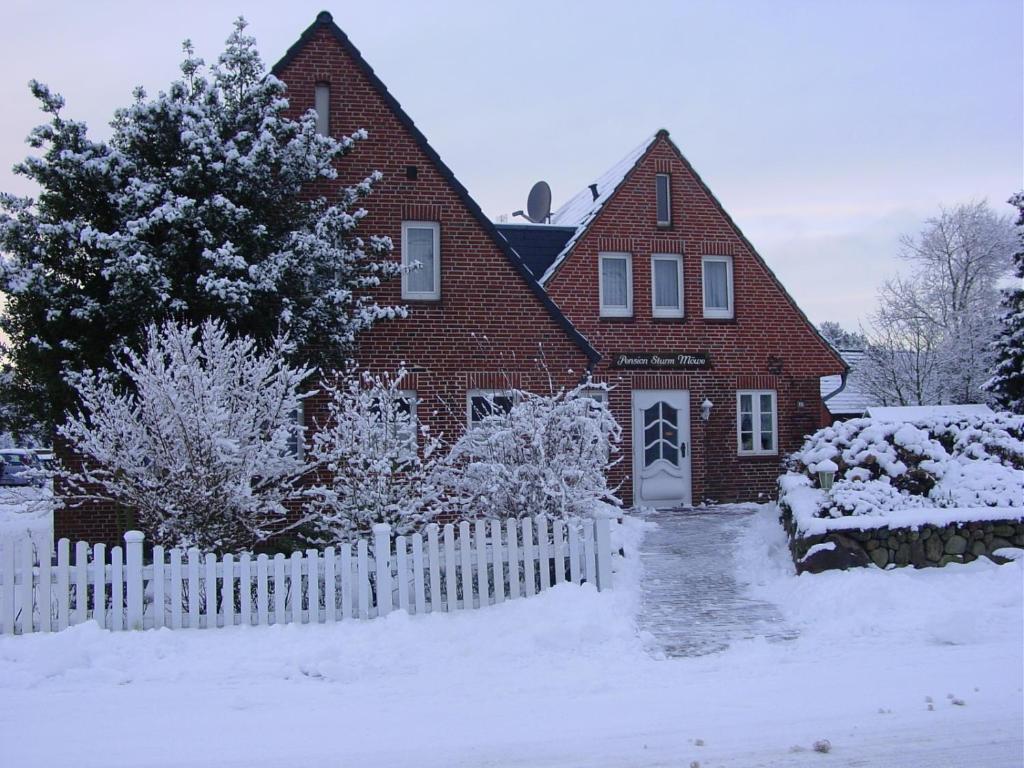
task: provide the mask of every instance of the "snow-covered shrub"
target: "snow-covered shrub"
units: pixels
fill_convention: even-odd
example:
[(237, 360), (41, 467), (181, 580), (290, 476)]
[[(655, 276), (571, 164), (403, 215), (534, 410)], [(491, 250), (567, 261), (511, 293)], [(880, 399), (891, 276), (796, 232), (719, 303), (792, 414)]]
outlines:
[(233, 338), (219, 321), (207, 321), (199, 327), (171, 322), (148, 328), (143, 352), (124, 351), (115, 370), (129, 386), (121, 386), (110, 373), (90, 371), (71, 377), (80, 399), (80, 411), (70, 414), (59, 432), (84, 459), (80, 469), (63, 473), (71, 492), (64, 498), (114, 501), (134, 515), (134, 522), (153, 544), (231, 551), (246, 548), (297, 526), (300, 521), (285, 508), (288, 501), (300, 499), (300, 481), (309, 468), (299, 449), (303, 432), (296, 419), (303, 398), (299, 388), (312, 371), (290, 366), (285, 359), (285, 340), (279, 339), (264, 351), (248, 336)]
[[(1024, 417), (1005, 413), (989, 415), (924, 417), (911, 423), (880, 421), (864, 418), (838, 423), (815, 432), (789, 460), (789, 474), (780, 479), (781, 502), (792, 507), (813, 501), (816, 516), (878, 515), (918, 508), (1024, 507)], [(826, 462), (838, 468), (831, 491), (810, 490), (820, 488), (817, 473)]]
[(334, 541), (369, 532), (375, 523), (389, 523), (396, 533), (406, 533), (420, 527), (443, 509), (440, 463), (443, 459), (440, 440), (425, 425), (418, 427), (415, 411), (416, 404), (402, 387), (406, 371), (400, 369), (397, 374), (374, 375), (352, 371), (337, 376), (337, 381), (323, 386), (329, 396), (327, 420), (313, 436), (310, 454), (315, 464), (321, 468), (320, 483), (308, 492), (307, 508), (312, 519), (316, 537), (322, 541)]
[(591, 396), (596, 386), (586, 385), (548, 395), (519, 391), (511, 392), (511, 406), (507, 411), (490, 397), (486, 415), (466, 431), (453, 447), (449, 457), (448, 493), (462, 515), (487, 517), (528, 516), (543, 513), (555, 517), (592, 514), (598, 506), (621, 504), (607, 484), (607, 471), (615, 462), (622, 431), (605, 403)]

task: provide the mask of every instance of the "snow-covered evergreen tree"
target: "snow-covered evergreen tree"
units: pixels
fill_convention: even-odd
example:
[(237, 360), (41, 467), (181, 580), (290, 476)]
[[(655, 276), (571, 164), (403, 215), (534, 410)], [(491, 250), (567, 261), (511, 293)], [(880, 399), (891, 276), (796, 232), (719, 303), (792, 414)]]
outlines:
[(604, 401), (591, 397), (591, 391), (600, 385), (586, 385), (548, 395), (518, 391), (509, 393), (514, 402), (507, 413), (494, 402), (487, 408), (488, 414), (465, 433), (454, 445), (449, 457), (448, 495), (456, 508), (464, 516), (505, 517), (523, 517), (543, 513), (553, 517), (589, 515), (600, 505), (620, 503), (607, 483), (607, 472), (615, 463), (622, 431)]
[(182, 78), (152, 99), (138, 88), (134, 103), (116, 113), (109, 142), (90, 139), (85, 124), (64, 117), (63, 99), (38, 82), (31, 86), (50, 122), (31, 132), (28, 144), (42, 152), (17, 166), (16, 172), (39, 184), (37, 199), (0, 195), (0, 288), (8, 299), (0, 315), (0, 328), (8, 340), (4, 398), (41, 423), (54, 425), (73, 402), (64, 373), (108, 367), (123, 347), (138, 347), (145, 325), (173, 317), (197, 323), (208, 317), (221, 319), (229, 330), (266, 342), (285, 329), (304, 362), (340, 367), (356, 335), (378, 320), (405, 314), (401, 308), (377, 306), (372, 289), (400, 270), (387, 256), (393, 246), (387, 237), (358, 237), (357, 226), (366, 213), (358, 204), (381, 176), (378, 172), (332, 199), (310, 195), (315, 182), (337, 178), (337, 162), (368, 136), (364, 130), (340, 139), (318, 134), (313, 110), (296, 121), (284, 116), (289, 104), (283, 83), (265, 72), (254, 43), (240, 18), (215, 66), (208, 70), (186, 42)]
[(310, 453), (315, 464), (322, 468), (320, 483), (308, 492), (308, 508), (320, 541), (336, 541), (368, 533), (374, 523), (389, 523), (397, 533), (405, 533), (419, 528), (444, 509), (440, 469), (443, 458), (440, 439), (430, 433), (428, 427), (418, 425), (415, 412), (417, 405), (411, 393), (402, 390), (405, 373), (377, 375), (351, 370), (324, 385), (329, 396), (327, 422), (313, 435)]
[(296, 419), (303, 398), (299, 388), (313, 371), (287, 364), (285, 340), (278, 338), (263, 352), (251, 337), (232, 337), (222, 322), (207, 321), (199, 327), (173, 322), (147, 328), (145, 349), (140, 353), (126, 350), (117, 362), (116, 375), (108, 371), (87, 371), (70, 377), (82, 400), (80, 410), (69, 414), (59, 432), (84, 459), (80, 467), (63, 472), (70, 491), (64, 501), (87, 500), (113, 501), (134, 516), (134, 523), (155, 544), (229, 551), (241, 550), (301, 525), (304, 519), (287, 511), (286, 504), (302, 499), (301, 481), (311, 468), (300, 450), (304, 434)]
[(999, 407), (1024, 415), (1024, 191), (1014, 195), (1009, 202), (1018, 209), (1017, 228), (1018, 246), (1014, 255), (1015, 273), (1015, 285), (1004, 292), (1002, 326), (994, 344), (996, 359), (992, 376), (983, 387), (993, 395)]

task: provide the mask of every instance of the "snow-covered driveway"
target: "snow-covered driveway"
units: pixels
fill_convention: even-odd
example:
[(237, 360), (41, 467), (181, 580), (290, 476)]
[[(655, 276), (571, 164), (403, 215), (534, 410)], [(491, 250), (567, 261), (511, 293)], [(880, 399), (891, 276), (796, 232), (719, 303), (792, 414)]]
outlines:
[[(795, 638), (780, 643), (767, 639), (779, 623), (764, 622), (765, 634), (743, 639), (759, 621), (743, 621), (724, 651), (666, 659), (634, 619), (642, 596), (631, 567), (609, 593), (563, 584), (540, 596), (474, 612), (413, 617), (397, 612), (384, 619), (325, 625), (109, 633), (89, 623), (52, 635), (0, 638), (0, 765), (157, 768), (216, 765), (220, 768), (258, 768), (297, 764), (418, 768), (520, 767), (645, 768), (698, 764), (703, 768), (943, 768), (1018, 768), (1022, 761), (1024, 562), (998, 566), (986, 561), (925, 571), (865, 569), (795, 577), (775, 510), (767, 506), (736, 520), (734, 554), (735, 597), (730, 608), (749, 616), (747, 599), (774, 606)], [(832, 742), (830, 755), (815, 753), (811, 745), (822, 738)]]
[(755, 521), (758, 508), (747, 505), (721, 505), (712, 507), (690, 508), (652, 512), (644, 518), (657, 525), (647, 532), (640, 545), (640, 559), (643, 567), (642, 596), (638, 622), (641, 628), (650, 632), (666, 656), (695, 656), (723, 650), (737, 640), (764, 637), (770, 640), (792, 639), (797, 631), (786, 624), (779, 609), (771, 603), (754, 597), (738, 580), (737, 543), (740, 537)]

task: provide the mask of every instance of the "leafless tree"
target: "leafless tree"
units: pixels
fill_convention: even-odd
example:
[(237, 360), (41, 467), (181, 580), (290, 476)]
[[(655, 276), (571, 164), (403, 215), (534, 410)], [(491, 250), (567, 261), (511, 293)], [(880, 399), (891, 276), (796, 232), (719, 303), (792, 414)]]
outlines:
[(972, 403), (985, 398), (981, 388), (992, 365), (990, 342), (998, 322), (1000, 283), (1010, 272), (1015, 236), (1010, 218), (996, 214), (984, 200), (942, 210), (938, 216), (928, 220), (920, 234), (902, 238), (900, 256), (909, 265), (909, 274), (887, 281), (880, 290), (878, 308), (871, 317), (868, 330), (868, 354), (863, 377), (866, 387), (879, 401), (887, 404)]

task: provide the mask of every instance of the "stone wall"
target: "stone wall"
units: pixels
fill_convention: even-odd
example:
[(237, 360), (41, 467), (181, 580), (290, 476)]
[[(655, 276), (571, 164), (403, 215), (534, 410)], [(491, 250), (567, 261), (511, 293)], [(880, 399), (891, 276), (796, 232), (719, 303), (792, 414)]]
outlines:
[[(782, 512), (782, 521), (789, 536), (791, 551), (798, 573), (874, 565), (884, 568), (889, 566), (940, 567), (952, 563), (967, 563), (984, 556), (1001, 563), (1003, 559), (993, 554), (997, 550), (1010, 547), (1024, 547), (1024, 520), (1014, 520), (952, 523), (944, 526), (924, 525), (913, 528), (889, 528), (850, 529), (808, 536), (798, 536), (791, 514), (784, 508)], [(822, 544), (833, 546), (827, 549), (822, 548), (807, 556), (812, 547)]]

